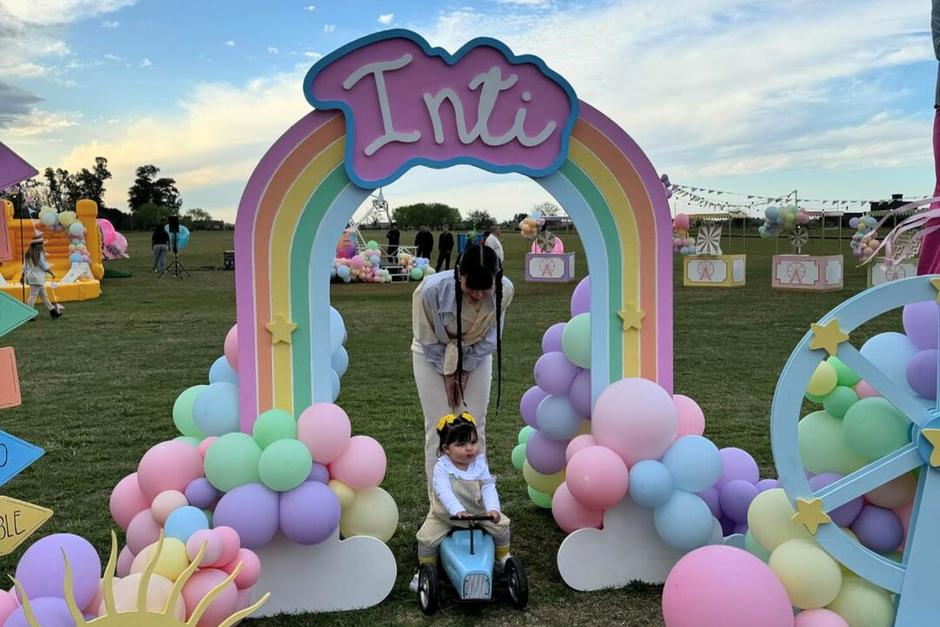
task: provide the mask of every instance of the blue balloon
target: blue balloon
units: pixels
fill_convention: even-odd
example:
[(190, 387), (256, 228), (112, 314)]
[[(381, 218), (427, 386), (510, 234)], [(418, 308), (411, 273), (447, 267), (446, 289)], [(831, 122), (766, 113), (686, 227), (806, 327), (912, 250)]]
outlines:
[(227, 382), (238, 385), (238, 374), (230, 365), (225, 357), (221, 356), (214, 361), (209, 371), (209, 383)]
[(654, 524), (662, 540), (669, 546), (684, 551), (690, 551), (708, 544), (714, 528), (713, 518), (707, 505), (699, 496), (677, 489), (666, 503), (655, 509), (654, 514)]
[(336, 269), (336, 273), (340, 278), (344, 280), (349, 278), (351, 271), (349, 267), (350, 266), (342, 265)]
[(195, 532), (209, 528), (209, 522), (205, 513), (197, 507), (189, 506), (185, 506), (177, 509), (170, 513), (165, 522), (165, 526), (164, 531), (166, 536), (176, 538), (185, 544)]
[(197, 395), (193, 405), (193, 418), (200, 430), (208, 436), (219, 436), (232, 432), (238, 431), (240, 426), (239, 417), (239, 407), (238, 386), (228, 382), (217, 382), (203, 388)]
[(907, 364), (919, 350), (907, 336), (901, 333), (893, 332), (886, 332), (871, 337), (860, 349), (861, 354), (904, 391), (912, 396), (917, 396), (915, 391), (909, 385), (907, 379)]
[(342, 377), (348, 369), (349, 361), (349, 357), (346, 349), (342, 346), (334, 351), (331, 356), (331, 364), (332, 368), (340, 378)]
[(164, 230), (170, 235), (171, 239), (175, 237), (176, 241), (177, 250), (183, 250), (188, 245), (190, 238), (190, 231), (186, 226), (180, 225), (179, 229), (179, 233), (175, 235), (170, 232), (168, 224), (164, 226)]
[(330, 324), (331, 342), (330, 349), (332, 354), (334, 352), (345, 343), (346, 335), (346, 330), (344, 321), (340, 313), (334, 308), (330, 306)]
[(576, 434), (581, 424), (581, 419), (567, 396), (547, 396), (540, 403), (536, 410), (536, 422), (539, 430), (545, 437), (555, 440), (568, 440)]
[(776, 220), (779, 215), (779, 211), (778, 207), (774, 206), (768, 206), (765, 211), (765, 215), (768, 220), (772, 221)]
[(722, 472), (722, 463), (718, 449), (709, 439), (695, 435), (689, 435), (677, 439), (670, 447), (662, 457), (662, 463), (669, 470), (676, 488), (690, 492), (700, 492), (714, 485), (720, 477)]
[(629, 494), (633, 501), (642, 507), (656, 508), (666, 503), (672, 495), (674, 489), (672, 476), (664, 464), (655, 460), (642, 460), (634, 465), (630, 470), (629, 483)]
[(339, 396), (340, 390), (340, 378), (336, 371), (331, 369), (331, 391), (332, 395), (331, 402), (335, 402)]

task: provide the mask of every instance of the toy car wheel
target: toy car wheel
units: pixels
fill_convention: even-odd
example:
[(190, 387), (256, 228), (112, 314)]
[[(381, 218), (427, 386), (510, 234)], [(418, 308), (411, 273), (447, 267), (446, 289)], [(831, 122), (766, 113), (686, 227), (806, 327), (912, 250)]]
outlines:
[(418, 591), (419, 603), (422, 611), (426, 614), (430, 615), (437, 611), (439, 604), (439, 585), (438, 581), (437, 570), (434, 565), (426, 564), (421, 567), (419, 572)]
[(529, 591), (527, 579), (524, 567), (521, 561), (514, 557), (509, 557), (506, 562), (504, 572), (506, 580), (508, 592), (513, 605), (517, 609), (524, 609), (528, 603)]

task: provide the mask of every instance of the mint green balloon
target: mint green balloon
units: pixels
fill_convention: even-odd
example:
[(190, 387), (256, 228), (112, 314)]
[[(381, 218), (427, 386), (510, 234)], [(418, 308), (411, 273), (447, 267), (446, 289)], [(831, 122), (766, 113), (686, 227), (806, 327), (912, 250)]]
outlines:
[(837, 375), (838, 386), (854, 387), (860, 380), (860, 377), (837, 357), (836, 356), (832, 356), (826, 361), (835, 368)]
[(518, 470), (522, 471), (526, 456), (526, 444), (519, 444), (512, 450), (511, 458), (513, 466)]
[(770, 552), (765, 549), (756, 539), (750, 531), (748, 531), (745, 536), (745, 548), (748, 552), (757, 557), (766, 563), (769, 561), (770, 556)]
[(529, 486), (528, 489), (528, 495), (535, 505), (541, 508), (550, 509), (552, 505), (552, 495), (546, 494), (538, 491)]
[(804, 469), (814, 473), (833, 472), (846, 475), (866, 465), (869, 461), (850, 448), (843, 433), (843, 422), (824, 411), (818, 411), (803, 417), (798, 426), (798, 440), (800, 455)]
[(845, 414), (843, 424), (845, 439), (851, 449), (868, 460), (874, 461), (910, 443), (911, 422), (888, 401), (880, 397), (871, 397), (859, 400)]
[(239, 486), (251, 483), (258, 483), (260, 479), (258, 464), (262, 451), (260, 447), (252, 437), (243, 433), (235, 432), (223, 435), (210, 445), (206, 453), (204, 461), (205, 474), (210, 483), (220, 491), (227, 492)]
[(286, 439), (297, 439), (297, 424), (292, 415), (282, 409), (271, 409), (259, 415), (253, 427), (253, 437), (263, 450), (275, 441)]
[(268, 446), (261, 454), (258, 466), (261, 482), (269, 489), (280, 492), (288, 491), (301, 485), (310, 474), (313, 462), (309, 449), (304, 443), (294, 439), (283, 439), (275, 442)]
[(201, 442), (201, 440), (197, 438), (193, 437), (185, 436), (178, 436), (173, 440), (184, 442), (189, 445), (198, 448)]
[(185, 436), (201, 439), (206, 438), (205, 434), (196, 424), (193, 417), (193, 406), (197, 396), (202, 390), (207, 388), (207, 385), (197, 385), (186, 389), (178, 396), (174, 404), (172, 412), (174, 424), (181, 434)]
[(805, 392), (804, 397), (809, 401), (818, 404), (823, 404), (824, 397), (813, 394), (809, 392)]
[(844, 418), (845, 414), (853, 405), (859, 401), (857, 393), (850, 387), (839, 385), (829, 394), (823, 400), (823, 406), (826, 412), (837, 418)]
[(582, 368), (591, 368), (591, 362), (590, 313), (582, 313), (572, 318), (565, 326), (562, 337), (563, 352), (570, 362)]
[(526, 444), (529, 439), (535, 431), (533, 427), (526, 425), (519, 432), (517, 440), (518, 444)]

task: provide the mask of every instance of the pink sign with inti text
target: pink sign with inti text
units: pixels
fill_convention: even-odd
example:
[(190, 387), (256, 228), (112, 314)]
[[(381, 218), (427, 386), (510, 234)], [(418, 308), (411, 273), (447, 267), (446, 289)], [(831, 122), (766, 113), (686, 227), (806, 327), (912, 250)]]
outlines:
[(308, 101), (318, 109), (342, 109), (347, 123), (346, 169), (352, 181), (362, 187), (378, 187), (392, 182), (415, 164), (441, 168), (460, 163), (472, 164), (494, 172), (519, 172), (534, 177), (548, 175), (558, 169), (567, 157), (568, 140), (578, 113), (578, 101), (568, 82), (532, 55), (516, 56), (498, 40), (485, 38), (473, 40), (452, 55), (438, 48), (431, 48), (421, 36), (407, 30), (391, 30), (356, 40), (317, 62), (305, 77), (304, 88)]

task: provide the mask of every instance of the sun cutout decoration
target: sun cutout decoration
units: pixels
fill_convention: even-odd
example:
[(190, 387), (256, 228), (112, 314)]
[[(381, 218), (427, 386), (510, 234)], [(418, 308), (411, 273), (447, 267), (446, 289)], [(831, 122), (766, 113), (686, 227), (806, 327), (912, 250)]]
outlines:
[[(74, 597), (72, 572), (68, 557), (63, 549), (63, 557), (65, 561), (65, 600), (76, 626), (92, 625), (102, 627), (195, 627), (210, 605), (239, 574), (243, 566), (240, 562), (230, 575), (206, 594), (185, 622), (173, 616), (172, 611), (181, 597), (183, 587), (196, 571), (203, 557), (206, 547), (205, 543), (192, 562), (176, 580), (162, 612), (152, 612), (148, 610), (147, 593), (152, 576), (163, 548), (164, 535), (161, 530), (156, 549), (142, 576), (139, 587), (136, 609), (128, 611), (117, 611), (114, 598), (114, 577), (117, 561), (118, 547), (116, 535), (112, 531), (111, 552), (102, 583), (106, 614), (87, 621), (78, 607)], [(219, 627), (231, 627), (257, 610), (269, 599), (271, 593), (267, 593), (255, 604), (233, 614), (220, 623)], [(37, 621), (25, 592), (20, 583), (14, 578), (14, 583), (21, 599), (25, 617), (31, 627), (42, 627)]]

